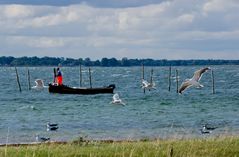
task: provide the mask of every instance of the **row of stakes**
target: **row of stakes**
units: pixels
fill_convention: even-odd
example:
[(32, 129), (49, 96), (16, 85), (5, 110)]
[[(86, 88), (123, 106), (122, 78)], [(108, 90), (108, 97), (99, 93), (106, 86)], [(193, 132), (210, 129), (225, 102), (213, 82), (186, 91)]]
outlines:
[[(22, 90), (19, 77), (18, 71), (16, 67), (15, 66), (16, 78), (20, 93), (21, 91), (22, 93)], [(27, 71), (27, 75), (28, 85), (28, 89), (31, 90), (30, 72), (28, 68)], [(89, 68), (89, 78), (90, 88), (92, 88), (92, 79), (91, 72), (91, 68)], [(80, 64), (80, 87), (82, 87), (82, 69)], [(54, 79), (55, 81), (55, 78)]]
[[(172, 69), (170, 65), (169, 67), (168, 82), (168, 90), (170, 93), (171, 89), (171, 77)], [(178, 69), (175, 70), (176, 76), (175, 75), (176, 82), (176, 92), (179, 93), (179, 78)], [(211, 70), (211, 74), (212, 86), (212, 94), (215, 94), (215, 87), (214, 74), (213, 70)], [(142, 77), (143, 81), (145, 79), (144, 74), (145, 73), (144, 70), (144, 65), (142, 65)], [(150, 82), (150, 83), (154, 82), (152, 81), (153, 79), (153, 69), (151, 69)], [(143, 89), (144, 91), (145, 94), (145, 89)]]
[[(168, 90), (170, 93), (171, 89), (171, 74), (172, 70), (171, 66), (169, 66), (169, 70), (168, 83)], [(213, 70), (211, 70), (212, 84), (212, 94), (215, 94), (215, 87), (214, 74)], [(20, 93), (22, 91), (20, 82), (18, 72), (16, 66), (15, 69), (17, 82), (19, 89)], [(179, 80), (178, 69), (176, 69), (176, 91), (178, 94), (179, 83), (178, 85)], [(29, 69), (27, 69), (27, 73), (28, 83), (29, 90), (31, 90), (30, 77), (30, 73)], [(91, 68), (89, 68), (89, 74), (90, 86), (92, 89), (91, 76)], [(80, 87), (82, 84), (82, 71), (81, 73), (82, 69), (80, 65)], [(144, 65), (142, 65), (142, 79), (144, 79)], [(153, 73), (153, 69), (151, 69), (151, 83), (152, 81)], [(144, 92), (145, 94), (145, 90), (144, 88)]]

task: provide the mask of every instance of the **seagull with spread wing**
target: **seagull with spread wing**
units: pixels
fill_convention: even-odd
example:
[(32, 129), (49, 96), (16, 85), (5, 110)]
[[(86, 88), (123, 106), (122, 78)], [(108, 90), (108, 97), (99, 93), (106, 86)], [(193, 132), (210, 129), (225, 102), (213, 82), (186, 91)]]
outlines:
[(152, 89), (156, 89), (155, 84), (155, 82), (151, 81), (153, 82), (148, 82), (148, 81), (143, 79), (142, 82), (142, 88), (144, 89), (148, 89), (148, 90)]
[(211, 69), (208, 67), (204, 68), (203, 68), (199, 70), (195, 71), (193, 77), (190, 79), (186, 79), (185, 82), (184, 81), (179, 89), (179, 93), (182, 94), (183, 91), (188, 88), (192, 86), (194, 86), (198, 88), (200, 88), (204, 87), (203, 85), (199, 83), (200, 80), (203, 74), (204, 73), (209, 70)]
[(47, 87), (48, 86), (44, 86), (44, 83), (42, 79), (36, 79), (35, 81), (36, 85), (31, 88), (34, 89), (42, 89)]
[(117, 93), (113, 95), (113, 100), (109, 103), (114, 104), (120, 104), (124, 106), (125, 106), (125, 103), (120, 99), (118, 94)]

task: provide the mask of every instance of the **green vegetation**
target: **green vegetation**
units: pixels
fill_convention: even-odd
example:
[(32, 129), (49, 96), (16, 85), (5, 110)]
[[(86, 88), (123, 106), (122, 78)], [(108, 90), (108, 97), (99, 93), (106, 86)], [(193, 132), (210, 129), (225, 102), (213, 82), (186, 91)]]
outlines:
[(210, 60), (212, 59), (206, 60), (169, 60), (163, 59), (159, 60), (147, 59), (129, 59), (125, 57), (120, 60), (118, 60), (115, 58), (103, 58), (100, 60), (93, 61), (92, 62), (90, 58), (81, 59), (83, 58), (76, 59), (70, 58), (65, 58), (47, 57), (39, 58), (35, 56), (36, 57), (19, 57), (21, 58), (7, 57), (4, 56), (0, 57), (0, 66), (58, 66), (56, 65), (60, 64), (63, 66), (79, 66), (80, 64), (84, 66), (101, 66), (105, 67), (124, 66), (140, 66), (143, 64), (146, 66), (182, 66), (203, 65), (239, 65), (239, 60)]
[(0, 148), (0, 156), (3, 157), (89, 157), (139, 157), (143, 156), (147, 157), (149, 156), (156, 157), (168, 157), (172, 156), (177, 157), (185, 156), (192, 157), (238, 157), (239, 155), (239, 137), (219, 137), (221, 138), (205, 139), (190, 139), (178, 140), (174, 139), (168, 140), (142, 141), (126, 142), (128, 141), (120, 142), (105, 142), (83, 141), (71, 143), (63, 144), (56, 144), (52, 143), (36, 145), (20, 146), (4, 146)]

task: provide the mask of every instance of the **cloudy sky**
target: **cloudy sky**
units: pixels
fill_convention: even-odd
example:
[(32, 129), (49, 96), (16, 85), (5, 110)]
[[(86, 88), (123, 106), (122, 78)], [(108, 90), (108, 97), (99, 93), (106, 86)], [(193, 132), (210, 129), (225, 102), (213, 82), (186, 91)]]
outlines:
[(239, 59), (239, 0), (0, 0), (0, 56), (37, 56), (41, 57), (45, 56), (83, 58), (89, 57), (94, 60), (106, 57), (110, 58), (113, 57), (120, 59), (123, 57), (134, 58), (176, 59)]

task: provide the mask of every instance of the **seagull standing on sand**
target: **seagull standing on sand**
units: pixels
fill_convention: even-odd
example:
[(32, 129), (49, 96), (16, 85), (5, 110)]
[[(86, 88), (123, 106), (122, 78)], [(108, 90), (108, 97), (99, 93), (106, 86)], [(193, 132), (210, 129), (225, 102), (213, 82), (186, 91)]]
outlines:
[(201, 133), (204, 134), (208, 134), (212, 133), (213, 132), (211, 131), (216, 129), (216, 127), (210, 127), (206, 125), (208, 124), (202, 126), (204, 127), (201, 129)]
[(193, 77), (190, 79), (186, 79), (185, 82), (183, 82), (179, 90), (179, 92), (181, 95), (183, 91), (188, 88), (192, 86), (196, 86), (194, 87), (199, 88), (205, 87), (199, 83), (200, 80), (204, 72), (208, 71), (209, 70), (211, 69), (208, 67), (205, 68), (203, 68), (199, 70), (195, 71)]
[(36, 135), (36, 142), (45, 142), (50, 141), (50, 138), (48, 137), (41, 137), (38, 135)]
[(109, 103), (114, 104), (120, 104), (124, 106), (125, 106), (125, 103), (120, 99), (118, 94), (117, 93), (113, 95), (113, 100)]
[(208, 130), (207, 129), (204, 125), (202, 129), (201, 128), (201, 133), (204, 134), (210, 134), (211, 132), (212, 131)]
[(35, 80), (36, 86), (31, 87), (34, 89), (42, 89), (47, 87), (43, 85), (45, 84), (44, 83), (42, 79), (37, 79)]

